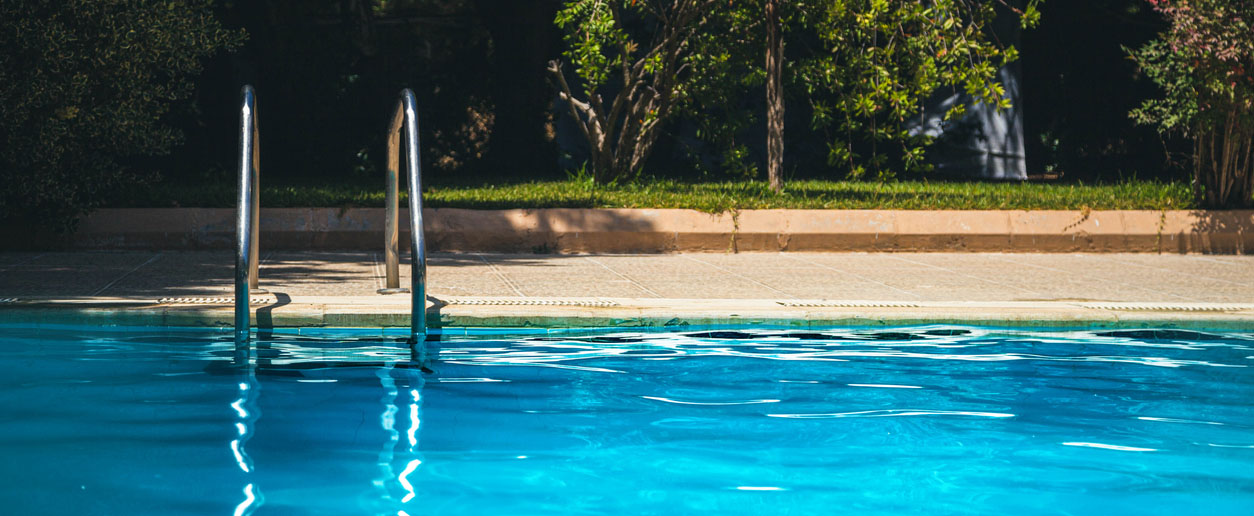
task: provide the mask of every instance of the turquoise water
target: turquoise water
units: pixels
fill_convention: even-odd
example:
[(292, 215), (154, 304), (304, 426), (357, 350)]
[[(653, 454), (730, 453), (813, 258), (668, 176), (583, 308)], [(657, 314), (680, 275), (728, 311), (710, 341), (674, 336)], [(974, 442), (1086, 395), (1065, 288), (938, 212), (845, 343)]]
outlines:
[(1163, 330), (1044, 332), (947, 327), (804, 331), (737, 330), (627, 333), (442, 336), (429, 373), (413, 365), (403, 342), (364, 334), (276, 335), (260, 338), (247, 365), (236, 365), (229, 333), (182, 331), (151, 332), (70, 328), (38, 330), (0, 327), (0, 510), (4, 514), (383, 514), (902, 514), (1254, 514), (1254, 334)]

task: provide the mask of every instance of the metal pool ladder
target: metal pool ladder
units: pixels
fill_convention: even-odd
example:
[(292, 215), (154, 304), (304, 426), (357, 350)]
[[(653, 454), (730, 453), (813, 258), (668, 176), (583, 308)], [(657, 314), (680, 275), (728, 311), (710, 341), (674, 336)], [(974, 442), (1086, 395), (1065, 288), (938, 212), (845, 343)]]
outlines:
[[(388, 155), (386, 185), (385, 263), (386, 267), (386, 288), (378, 290), (379, 294), (411, 293), (410, 344), (420, 344), (426, 339), (425, 303), (426, 257), (422, 217), (422, 194), (417, 112), (415, 96), (409, 88), (401, 92), (388, 132)], [(255, 90), (247, 84), (242, 91), (241, 109), (235, 283), (235, 344), (247, 343), (250, 338), (250, 288), (263, 293), (258, 287), (259, 139)], [(412, 263), (411, 288), (399, 288), (399, 242), (398, 176), (402, 129), (404, 133), (406, 171), (408, 176)]]
[(250, 338), (250, 288), (260, 292), (265, 292), (258, 288), (258, 236), (259, 214), (259, 171), (260, 167), (259, 136), (257, 121), (257, 104), (255, 92), (251, 85), (245, 85), (241, 92), (238, 192), (235, 278), (234, 299), (235, 308), (234, 319), (236, 344), (247, 343)]
[[(420, 155), (416, 101), (412, 91), (407, 88), (401, 91), (388, 131), (387, 171), (386, 176), (384, 249), (386, 276), (386, 288), (377, 290), (380, 294), (411, 293), (411, 320), (410, 343), (420, 343), (425, 340), (426, 330), (425, 310), (426, 250), (422, 216), (422, 197)], [(411, 286), (408, 290), (399, 286), (399, 218), (398, 199), (399, 195), (398, 174), (403, 130), (405, 155), (405, 166), (409, 189), (409, 214), (411, 233), (410, 251), (412, 255)]]

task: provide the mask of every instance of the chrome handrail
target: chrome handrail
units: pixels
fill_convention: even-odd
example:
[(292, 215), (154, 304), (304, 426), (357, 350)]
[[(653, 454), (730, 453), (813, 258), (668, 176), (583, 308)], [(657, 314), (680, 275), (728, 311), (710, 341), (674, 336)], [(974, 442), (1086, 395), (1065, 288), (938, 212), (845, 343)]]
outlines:
[[(378, 290), (379, 294), (412, 293), (410, 343), (424, 342), (426, 333), (425, 302), (426, 259), (422, 215), (422, 192), (417, 110), (415, 97), (411, 89), (404, 89), (401, 93), (389, 127), (386, 181), (384, 249), (386, 276), (386, 288)], [(410, 289), (399, 288), (399, 211), (398, 207), (399, 187), (398, 174), (400, 162), (401, 131), (403, 127), (405, 139), (406, 169), (409, 187), (409, 209), (411, 230), (412, 276)]]
[(250, 338), (250, 288), (260, 291), (258, 283), (259, 172), (260, 168), (259, 137), (257, 122), (257, 107), (255, 91), (250, 85), (244, 85), (241, 93), (238, 191), (235, 281), (235, 312), (234, 316), (235, 330), (235, 343), (247, 343)]

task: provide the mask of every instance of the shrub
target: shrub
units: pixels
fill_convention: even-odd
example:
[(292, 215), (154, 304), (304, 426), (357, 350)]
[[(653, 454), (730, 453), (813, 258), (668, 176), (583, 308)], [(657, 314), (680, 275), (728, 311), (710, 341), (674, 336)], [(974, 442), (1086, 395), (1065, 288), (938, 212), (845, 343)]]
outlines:
[(76, 219), (122, 185), (145, 180), (145, 174), (133, 172), (123, 165), (128, 158), (166, 154), (181, 138), (180, 132), (162, 121), (173, 105), (192, 94), (191, 77), (200, 71), (200, 59), (222, 49), (234, 48), (243, 40), (243, 33), (226, 30), (212, 16), (209, 0), (6, 0), (0, 3), (0, 108), (0, 215), (6, 220), (32, 222), (62, 231), (72, 229)]
[[(929, 169), (924, 153), (934, 138), (911, 129), (910, 121), (919, 119), (928, 98), (940, 92), (964, 93), (971, 100), (1003, 109), (1011, 105), (997, 74), (1000, 68), (1018, 60), (1018, 50), (995, 37), (992, 26), (1000, 18), (1027, 28), (1038, 24), (1040, 0), (1009, 2), (1001, 0), (800, 0), (788, 1), (742, 0), (719, 3), (710, 15), (709, 30), (699, 32), (694, 39), (691, 102), (682, 112), (697, 123), (697, 136), (719, 148), (723, 167), (751, 176), (757, 171), (744, 160), (751, 154), (740, 135), (757, 125), (758, 114), (766, 114), (768, 170), (782, 171), (785, 102), (806, 101), (798, 112), (808, 114), (810, 128), (798, 128), (794, 116), (789, 146), (795, 153), (818, 142), (826, 147), (825, 166), (848, 172), (850, 178), (892, 179), (897, 171), (924, 172)], [(967, 102), (956, 102), (945, 114), (946, 120), (961, 120)], [(768, 89), (765, 110), (757, 102), (745, 102), (747, 96), (759, 96)], [(794, 136), (810, 132), (812, 140)]]
[(1165, 16), (1170, 25), (1159, 38), (1131, 53), (1146, 75), (1164, 90), (1163, 98), (1148, 101), (1131, 113), (1138, 122), (1156, 126), (1161, 133), (1180, 133), (1194, 141), (1194, 150), (1192, 163), (1195, 194), (1203, 207), (1251, 207), (1254, 203), (1254, 79), (1249, 72), (1254, 69), (1254, 0), (1148, 0), (1156, 10)]
[(627, 178), (638, 172), (653, 150), (664, 121), (686, 102), (694, 79), (692, 44), (698, 32), (703, 30), (718, 2), (714, 0), (691, 0), (670, 4), (629, 0), (569, 0), (558, 13), (556, 24), (563, 29), (568, 50), (562, 55), (570, 61), (580, 82), (571, 85), (566, 79), (563, 62), (554, 60), (549, 69), (559, 87), (559, 97), (569, 107), (572, 118), (587, 141), (593, 178), (599, 182), (611, 182)]

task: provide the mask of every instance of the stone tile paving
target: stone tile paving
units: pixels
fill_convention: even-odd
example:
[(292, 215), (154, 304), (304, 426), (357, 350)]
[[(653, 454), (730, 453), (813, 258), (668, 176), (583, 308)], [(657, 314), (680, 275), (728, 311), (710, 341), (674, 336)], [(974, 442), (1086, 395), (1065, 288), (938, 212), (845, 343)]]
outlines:
[(133, 275), (162, 257), (162, 253), (152, 252), (100, 252), (80, 253), (46, 253), (4, 267), (0, 274), (0, 297), (15, 297), (49, 295), (72, 297), (112, 296), (111, 289), (119, 282)]
[[(1001, 302), (1032, 301), (1207, 302), (1254, 303), (1254, 257), (1229, 256), (1126, 254), (886, 253), (709, 253), (656, 255), (551, 255), (435, 254), (428, 258), (428, 291), (431, 296), (668, 298), (675, 299), (816, 299), (908, 302), (912, 301)], [(232, 295), (234, 259), (232, 252), (210, 251), (202, 252), (90, 252), (0, 253), (0, 298), (154, 298)], [(379, 253), (357, 252), (340, 253), (275, 251), (262, 253), (261, 287), (291, 296), (373, 296), (384, 284), (384, 266)], [(401, 285), (408, 286), (410, 267), (407, 259), (400, 266)]]
[[(228, 252), (181, 252), (177, 253), (156, 253), (159, 257), (132, 273), (116, 281), (108, 288), (98, 292), (97, 296), (158, 299), (172, 297), (228, 297), (233, 295), (234, 255)], [(4, 278), (0, 278), (0, 286), (5, 284)]]

